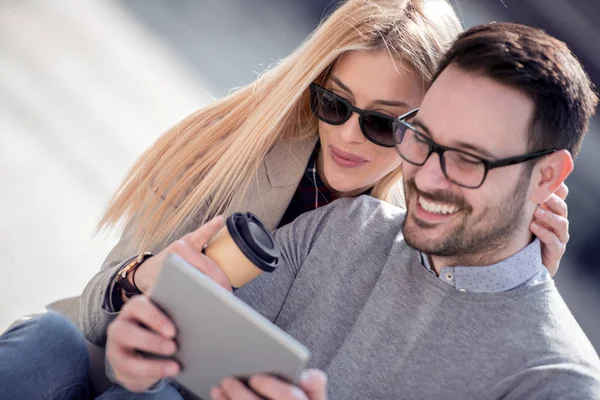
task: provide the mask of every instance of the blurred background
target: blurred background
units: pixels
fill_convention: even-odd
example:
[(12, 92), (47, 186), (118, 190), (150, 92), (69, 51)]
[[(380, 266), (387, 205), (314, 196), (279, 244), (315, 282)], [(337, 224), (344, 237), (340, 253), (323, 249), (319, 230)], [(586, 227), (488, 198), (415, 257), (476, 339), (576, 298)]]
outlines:
[[(336, 4), (327, 0), (85, 0), (70, 2), (57, 0), (5, 0), (0, 2), (0, 203), (0, 278), (4, 284), (0, 294), (0, 332), (19, 316), (37, 310), (52, 301), (80, 293), (117, 239), (116, 235), (93, 236), (93, 230), (109, 198), (134, 160), (166, 129), (198, 108), (253, 80), (258, 73), (296, 48), (317, 25), (322, 15)], [(567, 182), (571, 191), (568, 197), (571, 239), (556, 281), (571, 310), (596, 347), (600, 351), (600, 268), (600, 209), (596, 203), (600, 197), (600, 156), (600, 129), (597, 117), (586, 139), (575, 170)], [(465, 26), (492, 21), (515, 21), (540, 27), (566, 42), (585, 65), (594, 83), (600, 84), (600, 29), (593, 17), (600, 15), (600, 2), (588, 0), (451, 0)]]

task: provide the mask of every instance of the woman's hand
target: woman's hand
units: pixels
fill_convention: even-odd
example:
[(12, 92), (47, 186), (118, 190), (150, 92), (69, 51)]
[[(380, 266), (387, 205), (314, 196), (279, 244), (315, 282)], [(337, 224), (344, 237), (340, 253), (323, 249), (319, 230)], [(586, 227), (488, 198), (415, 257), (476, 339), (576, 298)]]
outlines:
[(565, 200), (568, 194), (568, 187), (563, 183), (556, 192), (549, 197), (547, 201), (538, 207), (535, 213), (530, 229), (542, 241), (542, 258), (543, 264), (549, 271), (553, 277), (559, 268), (560, 261), (565, 252), (567, 243), (569, 240), (569, 222), (567, 218), (568, 212)]
[(241, 382), (234, 378), (226, 378), (219, 387), (215, 387), (211, 392), (211, 398), (214, 400), (256, 400), (260, 399), (259, 394), (262, 398), (284, 400), (326, 400), (327, 396), (326, 392), (327, 378), (323, 371), (315, 369), (304, 370), (299, 380), (298, 386), (294, 386), (271, 376), (259, 375), (252, 377), (249, 381), (250, 390)]
[(163, 262), (167, 254), (171, 253), (175, 253), (206, 274), (226, 289), (231, 291), (231, 285), (223, 271), (202, 252), (205, 245), (212, 237), (217, 232), (223, 227), (224, 221), (223, 216), (217, 216), (193, 232), (189, 233), (173, 243), (156, 255), (146, 260), (138, 269), (135, 274), (135, 284), (142, 292), (146, 294), (154, 284), (162, 267)]

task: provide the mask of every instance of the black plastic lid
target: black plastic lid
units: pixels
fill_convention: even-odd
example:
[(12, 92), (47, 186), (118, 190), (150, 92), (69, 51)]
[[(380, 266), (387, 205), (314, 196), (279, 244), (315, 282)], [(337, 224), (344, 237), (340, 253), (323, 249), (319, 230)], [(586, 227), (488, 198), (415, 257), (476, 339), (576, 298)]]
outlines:
[(266, 272), (271, 272), (277, 267), (280, 256), (280, 251), (271, 234), (256, 216), (251, 213), (238, 213), (233, 214), (227, 219), (226, 224), (228, 230), (232, 238), (244, 255), (259, 268)]

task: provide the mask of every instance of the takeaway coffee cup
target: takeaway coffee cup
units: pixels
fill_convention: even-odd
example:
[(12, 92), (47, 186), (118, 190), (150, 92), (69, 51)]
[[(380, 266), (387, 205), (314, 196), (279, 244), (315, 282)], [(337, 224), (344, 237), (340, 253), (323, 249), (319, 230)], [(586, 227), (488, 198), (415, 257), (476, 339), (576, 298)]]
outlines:
[(271, 234), (253, 213), (235, 213), (226, 219), (226, 224), (210, 241), (204, 250), (205, 254), (215, 262), (225, 273), (234, 288), (239, 288), (257, 277), (264, 272), (271, 272), (277, 267), (280, 257), (280, 251)]

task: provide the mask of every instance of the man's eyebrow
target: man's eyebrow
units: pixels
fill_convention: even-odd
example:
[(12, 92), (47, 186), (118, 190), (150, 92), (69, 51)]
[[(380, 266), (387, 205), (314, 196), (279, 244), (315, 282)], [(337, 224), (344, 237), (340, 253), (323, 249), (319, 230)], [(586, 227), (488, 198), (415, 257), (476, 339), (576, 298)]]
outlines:
[[(402, 101), (382, 100), (376, 100), (372, 103), (382, 105), (397, 107), (402, 107), (409, 110), (412, 109), (408, 104)], [(353, 96), (352, 90), (347, 86), (337, 77), (332, 75), (330, 79), (337, 85), (342, 89), (346, 91)]]
[[(491, 160), (498, 159), (495, 155), (485, 149), (467, 142), (460, 141), (456, 141), (452, 148), (456, 148), (458, 150), (469, 150), (472, 152), (478, 153), (488, 159)], [(417, 118), (414, 118), (411, 124), (423, 130), (431, 139), (431, 133), (424, 123)]]
[(415, 117), (410, 123), (411, 125), (419, 127), (429, 136), (431, 136), (431, 135), (430, 131), (425, 124), (418, 119), (418, 117)]
[(473, 144), (460, 141), (456, 141), (456, 146), (460, 149), (472, 150), (471, 151), (471, 152), (475, 152), (480, 154), (482, 155), (489, 160), (494, 160), (498, 158), (490, 152), (478, 146), (474, 145)]

